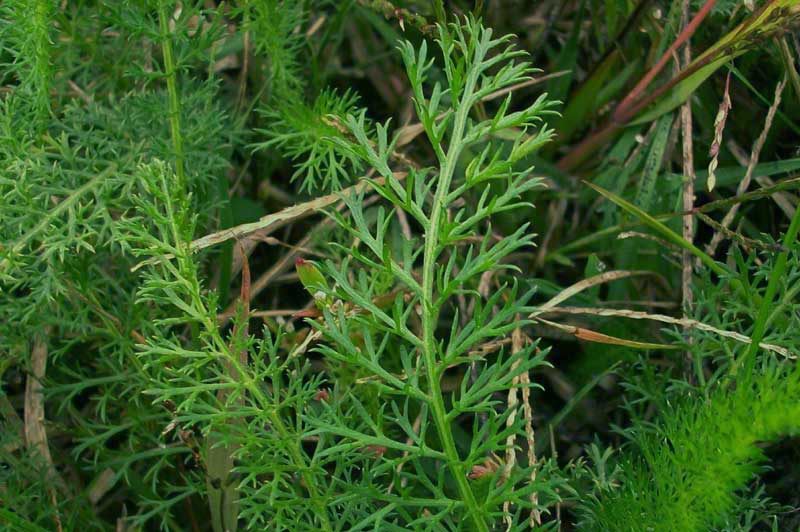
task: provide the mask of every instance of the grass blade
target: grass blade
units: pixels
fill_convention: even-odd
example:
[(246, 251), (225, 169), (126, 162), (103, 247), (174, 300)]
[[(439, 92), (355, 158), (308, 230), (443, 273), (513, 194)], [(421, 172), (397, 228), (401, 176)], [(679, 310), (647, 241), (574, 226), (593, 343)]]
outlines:
[(647, 226), (661, 234), (666, 240), (692, 253), (704, 264), (711, 270), (721, 276), (727, 276), (730, 272), (724, 267), (715, 261), (708, 255), (693, 244), (687, 241), (664, 224), (643, 210), (615, 194), (600, 187), (594, 184), (584, 181), (587, 185), (606, 198), (611, 201), (630, 214), (634, 216)]

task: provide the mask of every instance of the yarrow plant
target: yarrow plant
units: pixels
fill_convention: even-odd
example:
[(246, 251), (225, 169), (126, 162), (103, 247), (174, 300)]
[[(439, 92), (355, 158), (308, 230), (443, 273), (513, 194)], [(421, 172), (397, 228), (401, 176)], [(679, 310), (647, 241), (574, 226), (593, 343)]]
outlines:
[[(321, 271), (334, 283), (329, 294), (337, 303), (323, 308), (323, 321), (311, 323), (328, 340), (317, 348), (330, 361), (361, 369), (368, 386), (375, 387), (385, 409), (392, 411), (383, 419), (365, 419), (369, 432), (354, 432), (351, 427), (320, 423), (318, 435), (335, 434), (359, 446), (378, 445), (386, 448), (380, 468), (384, 482), (408, 486), (398, 491), (441, 508), (430, 519), (482, 531), (491, 529), (501, 516), (503, 503), (511, 502), (530, 513), (530, 493), (552, 491), (553, 478), (539, 486), (524, 483), (538, 465), (498, 467), (479, 483), (469, 476), (491, 455), (503, 452), (509, 435), (525, 436), (521, 417), (511, 421), (512, 411), (497, 410), (496, 396), (518, 386), (518, 376), (544, 363), (545, 354), (532, 342), (513, 353), (504, 345), (490, 363), (481, 346), (496, 343), (524, 324), (532, 291), (521, 291), (517, 280), (505, 273), (518, 271), (507, 259), (512, 253), (533, 243), (527, 224), (498, 241), (487, 226), (493, 215), (530, 206), (524, 196), (541, 185), (528, 168), (516, 171), (517, 163), (548, 141), (552, 132), (540, 124), (555, 105), (543, 96), (525, 108), (512, 112), (510, 92), (494, 116), (473, 121), (470, 111), (485, 97), (526, 80), (535, 72), (504, 37), (498, 38), (472, 18), (462, 23), (439, 29), (438, 42), (444, 67), (442, 81), (429, 80), (434, 63), (425, 40), (417, 51), (408, 41), (399, 46), (413, 90), (415, 109), (439, 165), (432, 168), (393, 168), (393, 152), (398, 136), (390, 137), (388, 124), (378, 124), (374, 141), (370, 139), (364, 113), (347, 116), (344, 126), (357, 142), (354, 152), (380, 175), (368, 182), (390, 204), (392, 210), (378, 209), (371, 224), (364, 210), (364, 192), (345, 197), (347, 215), (333, 213), (336, 220), (360, 245), (342, 251), (350, 256), (338, 264), (328, 260)], [(400, 213), (420, 225), (423, 238), (399, 241), (390, 235)], [(365, 410), (357, 395), (342, 390), (335, 404), (340, 416)], [(460, 424), (473, 433), (467, 450), (458, 449), (454, 432)], [(449, 393), (441, 388), (446, 374), (460, 374), (457, 389)], [(481, 278), (499, 283), (489, 298), (479, 292)], [(514, 128), (522, 129), (512, 145), (495, 138)], [(447, 471), (419, 467), (426, 458), (439, 462)], [(411, 443), (400, 445), (386, 433), (394, 432)], [(421, 420), (417, 429), (408, 417), (415, 416)], [(444, 316), (450, 327), (440, 327)], [(477, 375), (464, 369), (471, 364)], [(389, 285), (381, 279), (396, 279)]]
[[(796, 239), (800, 222), (793, 195), (780, 196), (792, 220), (782, 242), (735, 238), (761, 252), (732, 251), (725, 265), (675, 233), (666, 219), (649, 215), (665, 186), (672, 115), (658, 115), (642, 150), (635, 129), (622, 133), (596, 182), (585, 188), (545, 159), (566, 147), (547, 121), (572, 135), (585, 108), (584, 91), (568, 92), (567, 70), (539, 78), (521, 37), (497, 34), (477, 15), (454, 16), (437, 0), (430, 12), (403, 3), (260, 0), (229, 3), (163, 0), (74, 3), (9, 0), (0, 5), (0, 327), (0, 524), (4, 530), (120, 530), (435, 531), (558, 530), (567, 522), (582, 530), (749, 530), (776, 521), (785, 508), (770, 499), (757, 479), (768, 457), (767, 443), (798, 432), (800, 372), (794, 363), (800, 319), (800, 263)], [(616, 253), (591, 253), (582, 279), (564, 288), (558, 285), (585, 255), (571, 252), (614, 232), (608, 228), (555, 249), (559, 219), (588, 210), (597, 206), (595, 190), (620, 210), (607, 210), (604, 221), (628, 228), (636, 219), (659, 236), (633, 232), (628, 237), (680, 246), (701, 263), (688, 268), (696, 302), (678, 316), (614, 307), (610, 300), (627, 297), (625, 282), (654, 278), (669, 286), (668, 273), (645, 271), (632, 239)], [(402, 126), (395, 127), (356, 82), (344, 89), (328, 78), (376, 79), (373, 58), (348, 65), (374, 41), (389, 49), (383, 58), (395, 67), (381, 95), (400, 87)], [(673, 327), (660, 333), (670, 344), (621, 338), (589, 329), (585, 322), (551, 317), (560, 314), (657, 322)], [(601, 372), (582, 382), (564, 364), (573, 340), (592, 343)], [(796, 179), (702, 207), (704, 212), (787, 191)], [(577, 24), (556, 64), (567, 64), (585, 25)], [(679, 29), (681, 3), (674, 2), (661, 44)], [(534, 99), (523, 95), (539, 83), (580, 102), (563, 105), (538, 86)], [(731, 2), (702, 6), (718, 20), (738, 11)], [(550, 260), (568, 272), (535, 277)], [(601, 77), (619, 59), (614, 51), (595, 72)], [(378, 29), (379, 40), (359, 34), (361, 23)], [(720, 167), (716, 189), (724, 188), (732, 171)], [(614, 3), (605, 3), (608, 24), (617, 25)], [(597, 40), (626, 44), (610, 30)], [(618, 280), (606, 300), (600, 285)], [(641, 181), (628, 185), (639, 165), (644, 165)], [(581, 422), (574, 439), (566, 423)], [(795, 14), (780, 0), (782, 17)]]

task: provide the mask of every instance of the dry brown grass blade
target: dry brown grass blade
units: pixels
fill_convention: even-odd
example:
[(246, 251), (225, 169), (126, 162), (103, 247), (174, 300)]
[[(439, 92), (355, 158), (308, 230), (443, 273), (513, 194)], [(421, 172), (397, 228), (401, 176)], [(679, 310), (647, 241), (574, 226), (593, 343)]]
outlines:
[[(327, 195), (299, 204), (288, 207), (280, 211), (264, 216), (260, 220), (215, 232), (195, 240), (191, 244), (192, 251), (198, 251), (207, 247), (219, 244), (228, 240), (248, 237), (257, 238), (262, 238), (291, 222), (312, 215), (322, 209), (341, 201), (342, 196), (360, 192), (370, 185), (368, 181), (362, 181), (339, 192)], [(399, 179), (405, 178), (406, 172), (396, 172), (395, 176)], [(383, 182), (382, 177), (374, 180), (379, 183)]]
[[(785, 77), (776, 87), (773, 101), (768, 111), (762, 131), (753, 146), (748, 166), (744, 177), (737, 188), (737, 196), (743, 194), (747, 189), (753, 176), (753, 172), (759, 160), (760, 154), (772, 125), (773, 121), (781, 102), (781, 96), (788, 81)], [(712, 238), (706, 249), (708, 255), (713, 256), (719, 244), (725, 236), (723, 232), (716, 232)], [(738, 211), (739, 205), (735, 204), (722, 220), (721, 225), (726, 228), (729, 227)]]
[[(778, 207), (785, 213), (788, 219), (794, 218), (795, 210), (795, 205), (800, 204), (800, 200), (794, 195), (789, 192), (776, 192), (770, 196)], [(725, 143), (731, 153), (742, 166), (746, 168), (749, 164), (749, 157), (738, 143), (734, 139), (730, 139)], [(759, 190), (772, 189), (778, 185), (769, 177), (762, 175), (754, 178), (762, 188)], [(780, 184), (785, 184), (792, 179), (781, 180)]]
[[(342, 196), (360, 192), (371, 185), (369, 181), (361, 180), (356, 184), (339, 192), (330, 194), (288, 207), (279, 211), (265, 216), (255, 222), (242, 224), (206, 235), (191, 242), (190, 249), (194, 252), (234, 239), (240, 239), (246, 241), (250, 239), (260, 240), (265, 238), (276, 230), (292, 222), (312, 215), (323, 209), (341, 201)], [(162, 260), (169, 260), (175, 257), (168, 255), (143, 261), (134, 266), (130, 271), (135, 271), (144, 266), (156, 263)], [(394, 175), (399, 179), (404, 179), (407, 174), (403, 172), (395, 172)], [(384, 182), (384, 178), (377, 178), (373, 180), (380, 184)]]
[[(730, 95), (730, 88), (731, 72), (729, 71), (727, 77), (722, 99), (714, 124), (714, 139), (711, 145), (709, 154), (711, 158), (708, 168), (707, 188), (709, 192), (714, 189), (716, 182), (716, 176), (715, 172), (718, 166), (718, 157), (722, 145), (724, 129), (732, 106)], [(683, 107), (691, 104), (690, 99)]]
[[(735, 340), (745, 344), (751, 344), (750, 338), (742, 334), (717, 328), (699, 321), (687, 318), (677, 318), (670, 316), (623, 309), (611, 309), (587, 307), (559, 307), (546, 312), (551, 315), (557, 313), (591, 315), (609, 317), (619, 317), (633, 319), (656, 321), (710, 332), (719, 336)], [(797, 358), (787, 348), (762, 342), (758, 345), (764, 349), (772, 351), (791, 359)]]
[[(684, 178), (682, 189), (682, 205), (684, 212), (690, 211), (694, 208), (695, 186), (695, 175), (693, 151), (693, 127), (691, 96), (681, 108), (680, 115), (682, 143), (682, 158)], [(693, 294), (691, 286), (693, 271), (692, 255), (687, 249), (683, 249), (681, 259), (682, 264), (681, 283), (682, 305), (685, 312), (693, 303)], [(694, 221), (692, 216), (687, 214), (682, 217), (682, 238), (688, 242), (693, 243), (694, 239)], [(691, 43), (691, 36), (688, 37), (683, 48), (680, 64), (683, 68), (687, 68), (691, 63), (692, 58)], [(688, 27), (691, 10), (691, 0), (683, 0), (682, 7), (682, 19), (684, 28)]]
[(538, 321), (547, 325), (561, 330), (571, 335), (580, 340), (590, 341), (589, 342), (623, 346), (638, 349), (677, 349), (678, 347), (673, 345), (634, 341), (616, 337), (597, 332), (589, 329), (557, 323), (538, 317), (533, 317)]
[[(209, 495), (208, 499), (214, 531), (236, 532), (239, 510), (239, 498), (237, 484), (230, 480), (235, 466), (234, 456), (239, 447), (238, 443), (222, 444), (213, 432), (207, 436), (206, 445), (206, 482)], [(249, 262), (243, 247), (239, 244), (242, 255), (242, 278), (239, 298), (237, 304), (240, 314), (240, 321), (234, 325), (230, 345), (232, 352), (236, 345), (236, 340), (240, 339), (245, 345), (249, 330), (248, 321), (250, 313), (251, 281)], [(243, 377), (232, 360), (223, 360), (223, 367), (233, 382), (241, 381)], [(249, 361), (249, 354), (246, 348), (230, 353), (237, 357), (240, 368), (246, 368)], [(216, 396), (219, 404), (227, 406), (230, 389), (223, 388), (218, 390)], [(243, 405), (243, 399), (240, 395), (233, 403), (234, 407)], [(236, 424), (237, 420), (231, 420), (227, 423)]]
[(42, 381), (45, 375), (48, 353), (46, 341), (43, 337), (37, 337), (34, 341), (31, 356), (31, 373), (27, 377), (24, 402), (24, 431), (26, 444), (28, 448), (38, 453), (41, 459), (52, 469), (53, 463), (48, 444), (46, 430), (44, 425), (45, 413)]
[(87, 496), (92, 505), (97, 505), (100, 500), (111, 490), (116, 482), (116, 473), (110, 468), (106, 468), (96, 477), (88, 489)]
[(534, 317), (547, 311), (577, 294), (594, 286), (633, 276), (650, 275), (656, 275), (652, 272), (637, 270), (612, 270), (582, 280), (566, 288), (542, 305), (538, 307), (537, 311), (533, 312), (529, 317)]
[(37, 336), (34, 340), (31, 355), (31, 373), (27, 376), (24, 398), (24, 432), (26, 445), (29, 450), (37, 454), (42, 461), (45, 468), (48, 485), (48, 491), (53, 509), (56, 528), (59, 532), (63, 531), (56, 495), (55, 486), (67, 493), (66, 484), (57, 472), (53, 462), (49, 447), (45, 424), (45, 408), (42, 382), (46, 372), (48, 349), (45, 336)]
[[(518, 408), (517, 390), (520, 384), (520, 376), (518, 375), (512, 378), (512, 384), (507, 396), (507, 411), (510, 412), (506, 420), (506, 427), (509, 428), (513, 426), (516, 420)], [(506, 449), (505, 451), (504, 470), (501, 478), (504, 482), (516, 464), (516, 451), (515, 447), (516, 437), (516, 432), (511, 432), (506, 439)], [(523, 339), (521, 331), (518, 327), (512, 334), (512, 355), (517, 353), (523, 348)], [(510, 513), (511, 502), (507, 500), (503, 504), (504, 520), (509, 532), (514, 524)], [(515, 371), (521, 361), (517, 360), (512, 365), (511, 372)]]
[[(531, 399), (530, 395), (531, 387), (530, 377), (527, 371), (520, 375), (520, 382), (522, 386), (522, 398), (523, 414), (525, 422), (526, 437), (528, 446), (527, 452), (528, 462), (531, 468), (530, 479), (532, 484), (535, 483), (537, 474), (536, 466), (537, 462), (535, 451), (535, 435), (533, 427), (533, 417)], [(541, 524), (541, 515), (538, 509), (538, 495), (534, 490), (530, 496), (531, 506), (530, 525), (532, 529)], [(522, 335), (520, 330), (520, 337)]]

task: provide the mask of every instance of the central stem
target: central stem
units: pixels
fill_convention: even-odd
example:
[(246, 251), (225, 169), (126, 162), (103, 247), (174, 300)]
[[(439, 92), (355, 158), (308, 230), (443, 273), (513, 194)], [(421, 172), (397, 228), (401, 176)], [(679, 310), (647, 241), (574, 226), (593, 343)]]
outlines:
[(430, 404), (434, 420), (443, 448), (449, 469), (454, 477), (461, 497), (475, 525), (475, 530), (482, 532), (489, 531), (466, 475), (465, 466), (458, 454), (449, 421), (439, 380), (442, 368), (437, 355), (438, 350), (435, 335), (435, 330), (439, 315), (439, 307), (434, 300), (434, 288), (439, 240), (439, 227), (445, 211), (445, 198), (449, 191), (456, 163), (462, 150), (462, 140), (470, 105), (469, 104), (475, 81), (473, 76), (469, 76), (464, 93), (464, 97), (456, 115), (452, 137), (446, 158), (442, 162), (441, 170), (430, 216), (430, 227), (425, 239), (422, 286), (423, 291), (422, 304), (423, 351), (430, 396)]

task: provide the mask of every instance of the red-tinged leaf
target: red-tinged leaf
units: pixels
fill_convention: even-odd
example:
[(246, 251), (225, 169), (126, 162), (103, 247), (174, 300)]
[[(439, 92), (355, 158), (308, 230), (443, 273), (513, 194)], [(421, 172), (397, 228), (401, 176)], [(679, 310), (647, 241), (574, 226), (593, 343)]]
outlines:
[(553, 327), (557, 328), (570, 334), (581, 340), (598, 343), (617, 345), (638, 349), (677, 349), (680, 347), (674, 345), (634, 341), (603, 334), (589, 329), (561, 324), (540, 318), (534, 318), (539, 321)]
[(249, 313), (250, 308), (251, 276), (247, 255), (243, 245), (239, 241), (239, 245), (242, 256), (242, 281), (240, 293), (240, 298), (243, 305), (243, 312), (245, 315)]
[(295, 318), (317, 318), (323, 315), (319, 310), (315, 309), (308, 309), (302, 310), (297, 312), (292, 315)]
[(295, 267), (301, 282), (307, 291), (313, 296), (319, 291), (328, 292), (328, 288), (327, 283), (324, 277), (317, 267), (313, 263), (302, 258), (297, 258), (295, 262)]
[(574, 334), (576, 338), (596, 343), (600, 343), (624, 346), (639, 349), (676, 349), (679, 347), (674, 345), (654, 343), (641, 342), (619, 338), (576, 326)]
[(314, 399), (314, 400), (327, 402), (329, 399), (329, 394), (327, 390), (328, 389), (321, 389), (315, 394)]
[(368, 445), (361, 450), (369, 454), (375, 454), (376, 458), (380, 458), (384, 455), (387, 450), (386, 446), (376, 445)]

